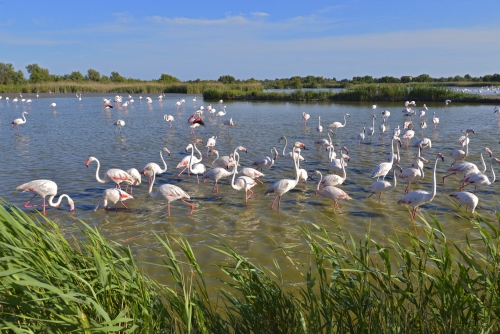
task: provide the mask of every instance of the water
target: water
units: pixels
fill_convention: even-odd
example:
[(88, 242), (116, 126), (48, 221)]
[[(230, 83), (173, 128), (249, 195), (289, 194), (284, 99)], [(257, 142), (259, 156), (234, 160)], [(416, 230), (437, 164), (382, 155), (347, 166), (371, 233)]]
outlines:
[[(395, 203), (404, 195), (404, 185), (384, 194), (380, 204), (374, 196), (369, 199), (363, 189), (374, 181), (370, 175), (375, 166), (386, 160), (386, 154), (390, 153), (390, 134), (395, 126), (403, 124), (402, 103), (377, 104), (376, 129), (382, 121), (381, 110), (391, 110), (387, 133), (380, 139), (377, 131), (371, 143), (367, 142), (359, 146), (356, 137), (363, 127), (371, 126), (371, 103), (225, 102), (227, 113), (224, 119), (232, 118), (236, 125), (228, 131), (205, 113), (206, 127), (195, 128), (195, 136), (191, 136), (186, 120), (201, 105), (209, 105), (198, 95), (196, 105), (192, 101), (193, 95), (168, 94), (160, 105), (155, 97), (151, 106), (134, 96), (135, 102), (127, 108), (102, 109), (102, 95), (82, 96), (81, 104), (73, 95), (37, 99), (33, 94), (23, 94), (33, 100), (30, 106), (12, 102), (6, 103), (5, 98), (0, 101), (0, 153), (2, 157), (1, 195), (11, 203), (22, 206), (32, 195), (14, 190), (20, 184), (36, 179), (50, 179), (58, 184), (60, 194), (67, 193), (76, 203), (76, 211), (70, 214), (66, 201), (59, 209), (47, 208), (47, 216), (58, 222), (65, 234), (79, 236), (78, 230), (71, 227), (80, 219), (98, 228), (106, 237), (131, 247), (139, 261), (159, 263), (164, 253), (155, 235), (184, 235), (192, 245), (205, 273), (218, 276), (220, 271), (213, 265), (226, 259), (206, 246), (217, 244), (214, 235), (221, 236), (241, 253), (262, 266), (272, 265), (271, 255), (279, 258), (288, 279), (300, 278), (276, 246), (302, 244), (295, 229), (315, 223), (333, 232), (340, 228), (359, 240), (369, 228), (373, 238), (382, 242), (386, 234), (397, 235), (406, 230), (419, 231), (424, 224), (420, 218), (412, 223), (408, 209)], [(346, 182), (341, 187), (355, 200), (342, 202), (336, 211), (331, 200), (314, 195), (315, 182), (310, 181), (283, 196), (281, 212), (268, 209), (274, 197), (262, 195), (269, 185), (281, 178), (293, 178), (293, 161), (280, 156), (271, 170), (265, 170), (264, 185), (256, 185), (247, 207), (244, 201), (244, 193), (233, 190), (225, 179), (220, 182), (220, 199), (213, 198), (211, 183), (196, 183), (196, 177), (176, 179), (180, 169), (174, 168), (186, 154), (185, 147), (197, 137), (205, 141), (212, 136), (217, 136), (216, 149), (225, 156), (240, 144), (248, 149), (248, 154), (241, 153), (241, 166), (248, 166), (256, 159), (270, 155), (273, 145), (282, 153), (283, 142), (277, 143), (280, 136), (287, 135), (289, 142), (302, 141), (308, 148), (301, 153), (308, 159), (300, 165), (310, 173), (317, 169), (325, 173), (328, 165), (327, 152), (315, 145), (317, 121), (320, 115), (324, 127), (335, 121), (342, 121), (345, 113), (350, 114), (345, 128), (340, 128), (334, 142), (350, 148)], [(479, 164), (479, 153), (489, 146), (495, 155), (500, 150), (498, 140), (500, 117), (494, 114), (492, 105), (461, 104), (427, 103), (427, 129), (421, 130), (417, 125), (412, 143), (424, 136), (432, 139), (432, 148), (426, 150), (425, 157), (431, 161), (425, 168), (425, 180), (411, 186), (411, 190), (431, 190), (432, 166), (437, 152), (445, 154), (445, 162), (438, 162), (438, 181), (452, 162), (448, 152), (461, 147), (458, 141), (463, 128), (472, 128), (477, 132), (470, 135), (469, 161)], [(98, 158), (101, 164), (100, 177), (109, 168), (141, 168), (148, 162), (161, 163), (159, 152), (164, 146), (171, 150), (171, 156), (165, 156), (169, 171), (158, 176), (156, 184), (173, 183), (188, 191), (195, 206), (193, 214), (189, 216), (189, 208), (179, 201), (173, 202), (169, 219), (165, 202), (148, 196), (147, 179), (133, 191), (134, 199), (126, 202), (128, 210), (92, 212), (104, 190), (114, 185), (98, 183), (95, 178), (96, 164), (84, 167), (89, 156)], [(455, 207), (447, 195), (459, 188), (459, 176), (448, 177), (444, 188), (438, 182), (437, 195), (433, 202), (422, 207), (422, 211), (435, 215), (443, 223), (448, 239), (455, 241), (463, 240), (465, 233), (477, 237), (469, 221), (457, 217)], [(478, 191), (480, 213), (493, 220), (498, 198), (498, 187), (496, 183)], [(406, 168), (412, 163), (416, 150), (402, 146), (400, 166)], [(20, 126), (20, 135), (9, 129), (9, 123), (20, 115), (28, 110), (27, 123)], [(151, 266), (145, 266), (146, 271), (164, 281), (166, 273)], [(199, 145), (205, 163), (209, 168), (214, 156), (207, 158), (205, 145)], [(175, 118), (172, 130), (163, 119), (164, 114), (172, 114)], [(127, 123), (119, 134), (113, 124), (121, 118)], [(441, 119), (436, 132), (433, 128), (432, 111)], [(312, 115), (305, 128), (301, 120), (302, 111)], [(177, 110), (174, 103), (182, 97), (187, 103)], [(49, 107), (52, 102), (58, 103), (54, 110)], [(211, 103), (218, 110), (222, 109), (218, 103)], [(392, 175), (385, 178), (392, 183)]]

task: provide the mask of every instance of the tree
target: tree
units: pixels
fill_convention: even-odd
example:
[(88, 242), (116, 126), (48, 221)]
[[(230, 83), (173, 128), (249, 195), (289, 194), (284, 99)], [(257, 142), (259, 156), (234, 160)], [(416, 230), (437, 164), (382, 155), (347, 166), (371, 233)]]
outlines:
[(233, 76), (229, 75), (224, 75), (219, 77), (218, 81), (223, 83), (226, 84), (231, 84), (236, 82), (236, 80)]
[(2, 63), (0, 63), (0, 84), (12, 84), (12, 83), (16, 84), (25, 82), (25, 80), (23, 72), (20, 69), (17, 73), (14, 69), (13, 65), (9, 63), (8, 64)]
[(33, 83), (45, 82), (50, 81), (50, 75), (49, 70), (45, 68), (41, 68), (38, 64), (31, 64), (26, 66), (26, 71), (30, 74), (30, 78), (29, 81)]
[(97, 82), (101, 80), (101, 76), (99, 72), (93, 69), (88, 69), (87, 74), (87, 76), (86, 76), (88, 80)]
[(290, 86), (291, 88), (300, 89), (302, 88), (302, 84), (301, 79), (299, 76), (295, 76), (291, 78), (290, 79)]
[(81, 72), (77, 71), (73, 71), (69, 76), (69, 81), (74, 81), (79, 82), (83, 81), (83, 76)]
[(161, 74), (161, 76), (159, 80), (160, 82), (167, 83), (179, 82), (181, 81), (177, 78), (173, 76), (166, 74)]
[(414, 79), (410, 76), (402, 76), (400, 79), (401, 82), (404, 83), (408, 83), (412, 81)]
[(427, 74), (422, 74), (413, 79), (413, 81), (416, 82), (430, 82), (435, 81)]
[(472, 77), (468, 74), (467, 73), (464, 77), (464, 79), (468, 81), (472, 81)]
[(115, 82), (124, 82), (127, 80), (117, 72), (113, 71), (115, 72), (111, 72), (110, 81)]
[(110, 78), (108, 76), (104, 75), (103, 75), (100, 80), (100, 82), (104, 83), (108, 83), (110, 80)]

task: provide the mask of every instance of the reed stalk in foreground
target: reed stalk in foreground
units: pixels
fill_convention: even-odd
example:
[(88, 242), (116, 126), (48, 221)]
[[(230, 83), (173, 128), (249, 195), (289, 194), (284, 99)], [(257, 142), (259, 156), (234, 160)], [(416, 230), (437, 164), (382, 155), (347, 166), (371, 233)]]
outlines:
[[(159, 284), (140, 273), (128, 249), (118, 244), (105, 240), (96, 230), (82, 223), (83, 240), (66, 241), (55, 223), (40, 216), (37, 222), (15, 207), (0, 207), (0, 331), (21, 333), (42, 332), (62, 333), (73, 332), (204, 333), (350, 333), (372, 332), (381, 333), (495, 333), (500, 330), (499, 263), (500, 214), (494, 223), (478, 215), (468, 219), (477, 236), (472, 240), (468, 237), (460, 244), (447, 240), (438, 220), (423, 221), (426, 225), (423, 236), (408, 232), (377, 242), (367, 233), (362, 240), (357, 240), (340, 230), (334, 233), (314, 224), (296, 230), (304, 242), (293, 247), (280, 248), (284, 256), (275, 260), (273, 268), (263, 268), (245, 258), (222, 239), (211, 248), (227, 257), (219, 267), (226, 276), (214, 302), (209, 293), (216, 293), (207, 286), (200, 266), (188, 242), (182, 238), (157, 236), (165, 254), (162, 266), (171, 279), (171, 284)], [(291, 262), (301, 278), (290, 283), (281, 272), (282, 260)]]

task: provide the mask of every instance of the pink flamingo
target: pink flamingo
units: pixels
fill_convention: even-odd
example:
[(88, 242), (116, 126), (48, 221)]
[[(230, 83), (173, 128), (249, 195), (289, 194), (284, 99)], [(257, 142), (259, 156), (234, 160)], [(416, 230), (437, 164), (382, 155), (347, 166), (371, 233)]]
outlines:
[[(262, 172), (263, 168), (270, 168), (273, 166), (274, 162), (278, 157), (278, 152), (274, 146), (271, 150), (271, 151), (273, 158), (271, 158), (267, 156), (259, 159), (253, 162), (253, 166), (256, 166), (261, 169)], [(273, 151), (274, 149), (274, 153)]]
[(132, 188), (141, 184), (142, 180), (141, 181), (141, 176), (140, 172), (136, 169), (135, 168), (131, 168), (126, 171), (133, 179), (133, 181), (127, 180), (126, 180), (123, 182), (127, 185), (126, 190), (128, 190), (128, 186), (130, 186), (131, 193), (130, 193), (132, 196)]
[(167, 201), (168, 213), (168, 217), (170, 217), (170, 202), (180, 199), (182, 202), (191, 207), (190, 216), (194, 209), (194, 205), (184, 200), (184, 199), (190, 199), (190, 196), (183, 190), (179, 187), (171, 184), (164, 184), (159, 187), (155, 193), (152, 192), (156, 174), (150, 169), (154, 168), (152, 166), (148, 166), (149, 171), (147, 172), (153, 173), (153, 179), (150, 185), (149, 190), (149, 195), (154, 198), (163, 197)]
[(320, 179), (318, 182), (315, 193), (327, 198), (334, 200), (334, 204), (335, 208), (338, 208), (338, 200), (342, 199), (351, 200), (353, 199), (349, 196), (349, 195), (339, 188), (332, 186), (327, 186), (320, 189), (320, 185), (322, 178), (322, 173), (316, 170), (315, 173), (320, 175)]
[(46, 216), (46, 202), (45, 197), (49, 196), (48, 204), (53, 207), (58, 207), (60, 204), (63, 198), (67, 198), (67, 200), (70, 206), (70, 211), (74, 211), (74, 202), (68, 195), (64, 194), (60, 195), (58, 201), (54, 203), (53, 200), (57, 193), (57, 184), (50, 180), (45, 180), (34, 180), (27, 183), (21, 185), (16, 188), (16, 190), (30, 191), (35, 193), (35, 195), (27, 201), (24, 205), (25, 208), (30, 208), (35, 206), (29, 206), (29, 202), (37, 195), (41, 196), (43, 200), (43, 205), (42, 203), (43, 211), (43, 215)]
[(275, 198), (270, 207), (272, 210), (277, 198), (278, 200), (278, 211), (280, 208), (280, 203), (282, 195), (286, 193), (292, 189), (295, 188), (299, 181), (299, 174), (298, 159), (300, 152), (300, 148), (296, 148), (295, 150), (298, 154), (293, 154), (294, 165), (296, 174), (296, 178), (294, 180), (286, 179), (282, 179), (278, 181), (273, 184), (265, 191), (264, 195), (267, 195), (271, 193), (275, 193), (276, 194)]
[(94, 157), (89, 157), (86, 163), (87, 168), (92, 161), (96, 161), (97, 163), (96, 176), (96, 180), (100, 183), (114, 182), (117, 188), (120, 188), (120, 183), (128, 180), (133, 182), (133, 178), (126, 172), (120, 169), (109, 169), (105, 174), (103, 180), (99, 176), (100, 163), (98, 159)]
[[(235, 179), (235, 177), (238, 172), (237, 173), (237, 168), (239, 161), (240, 157), (238, 151), (237, 153), (237, 149), (235, 149), (234, 154), (237, 159), (236, 163), (234, 164), (232, 182), (231, 180), (231, 185), (233, 189), (238, 190), (244, 189), (245, 191), (245, 199), (246, 203), (248, 203), (248, 199), (253, 195), (253, 191), (250, 189), (257, 184), (256, 183), (251, 177), (245, 176), (241, 176)], [(247, 192), (251, 192), (249, 196), (247, 196)]]
[(128, 199), (133, 199), (133, 196), (120, 189), (116, 188), (111, 188), (109, 189), (104, 190), (102, 197), (102, 202), (98, 203), (94, 210), (95, 212), (101, 205), (105, 210), (109, 209), (107, 207), (107, 202), (110, 201), (114, 204), (115, 204), (115, 211), (118, 211), (117, 204), (117, 202), (121, 202), (120, 203), (125, 209), (129, 208), (122, 202)]
[(141, 169), (140, 174), (142, 174), (146, 176), (148, 176), (148, 186), (150, 185), (152, 178), (152, 173), (149, 172), (148, 166), (153, 166), (152, 171), (156, 174), (161, 174), (166, 172), (167, 170), (167, 165), (163, 157), (162, 152), (165, 151), (170, 157), (170, 152), (165, 146), (161, 152), (160, 150), (160, 154), (161, 160), (162, 160), (164, 165), (164, 169), (160, 169), (162, 168), (157, 164), (153, 162), (151, 162), (147, 164)]
[[(184, 169), (178, 174), (178, 178), (180, 178), (181, 174), (187, 169), (188, 169), (188, 177), (190, 174), (190, 170), (189, 172), (188, 166), (190, 162), (191, 157), (190, 155), (186, 155), (179, 163), (176, 168), (180, 168), (184, 167)], [(194, 148), (197, 152), (199, 154), (199, 158), (195, 157), (192, 158), (192, 163), (198, 163), (202, 161), (202, 155), (201, 153), (197, 148), (195, 143), (202, 142), (201, 140), (197, 139), (194, 144)]]

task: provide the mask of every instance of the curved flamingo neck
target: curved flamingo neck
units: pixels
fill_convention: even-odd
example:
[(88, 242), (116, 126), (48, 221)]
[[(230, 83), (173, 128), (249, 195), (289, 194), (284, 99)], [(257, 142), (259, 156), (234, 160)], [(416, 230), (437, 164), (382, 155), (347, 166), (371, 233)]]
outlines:
[[(233, 174), (232, 178), (231, 185), (233, 189), (236, 189), (235, 182), (235, 177), (238, 172), (237, 171), (237, 166), (239, 163), (240, 157), (238, 153), (236, 148), (233, 154), (234, 159)], [(236, 158), (237, 156), (237, 160)]]
[(48, 202), (50, 206), (55, 207), (59, 206), (63, 198), (66, 197), (69, 203), (71, 204), (72, 200), (71, 199), (68, 195), (64, 194), (63, 194), (59, 196), (58, 201), (54, 203), (53, 200), (55, 197), (55, 195), (51, 195), (49, 198)]
[(199, 160), (201, 163), (202, 158), (202, 154), (201, 153), (196, 146), (196, 143), (193, 144), (194, 148), (200, 156)]
[(96, 163), (97, 163), (96, 176), (96, 180), (100, 183), (107, 183), (104, 180), (99, 177), (100, 163), (98, 159), (95, 159)]
[[(300, 175), (299, 174), (299, 165), (298, 161), (299, 161), (300, 152), (297, 152), (297, 153), (292, 150), (292, 156), (294, 159), (296, 175), (295, 181), (295, 185), (297, 185), (298, 184)], [(297, 154), (294, 154), (295, 153)]]
[(319, 192), (320, 188), (320, 184), (323, 178), (322, 175), (322, 173), (318, 171), (316, 172), (321, 175), (320, 176), (320, 177), (316, 187), (316, 192)]
[(482, 173), (485, 173), (487, 168), (487, 167), (484, 160), (482, 153), (480, 153), (482, 163), (483, 167)]
[(149, 187), (149, 196), (154, 198), (157, 197), (158, 193), (158, 191), (157, 191), (153, 193), (152, 191), (155, 180), (156, 173), (153, 173), (153, 178), (151, 183)]
[(493, 183), (495, 181), (496, 177), (494, 172), (493, 165), (494, 158), (491, 158), (491, 162), (490, 164), (492, 175), (492, 180), (490, 180), (490, 183)]
[(192, 146), (191, 148), (191, 154), (188, 166), (190, 172), (193, 173), (192, 166), (192, 159), (194, 155), (194, 151)]
[(342, 150), (341, 153), (340, 160), (342, 168), (342, 173), (341, 177), (345, 180), (346, 178), (345, 163), (344, 159), (342, 155)]
[[(285, 154), (287, 143), (287, 139), (284, 135), (283, 137), (285, 141), (285, 144), (283, 150), (282, 155), (285, 156)], [(293, 150), (292, 153), (293, 155)]]
[(160, 151), (160, 155), (161, 159), (162, 160), (164, 165), (164, 169), (160, 171), (162, 172), (160, 173), (165, 173), (167, 170), (167, 165), (163, 157), (162, 152), (163, 151)]
[(434, 167), (433, 176), (433, 182), (432, 191), (430, 199), (431, 200), (435, 197), (436, 193), (436, 173), (437, 163), (439, 159), (440, 158), (436, 158)]
[(346, 119), (347, 115), (344, 115), (344, 125), (343, 123), (342, 127), (345, 127), (346, 123)]

